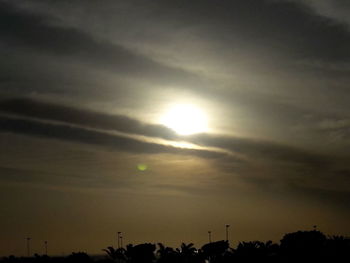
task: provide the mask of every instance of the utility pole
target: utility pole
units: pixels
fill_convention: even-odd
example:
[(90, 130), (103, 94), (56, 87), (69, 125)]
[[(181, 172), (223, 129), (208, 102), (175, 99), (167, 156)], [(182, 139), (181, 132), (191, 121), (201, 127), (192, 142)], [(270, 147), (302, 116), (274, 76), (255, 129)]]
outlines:
[(227, 224), (225, 227), (226, 227), (226, 241), (228, 241), (228, 228), (231, 226)]
[(208, 231), (209, 244), (210, 243), (212, 242), (211, 237), (211, 231)]
[(27, 256), (30, 257), (30, 242), (31, 238), (29, 237), (26, 238), (27, 244)]

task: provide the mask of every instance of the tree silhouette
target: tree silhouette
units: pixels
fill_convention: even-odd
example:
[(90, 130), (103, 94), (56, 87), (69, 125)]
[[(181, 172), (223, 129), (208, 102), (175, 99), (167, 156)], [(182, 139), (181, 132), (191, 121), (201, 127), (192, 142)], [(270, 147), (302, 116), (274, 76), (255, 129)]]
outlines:
[(158, 243), (159, 249), (157, 250), (158, 260), (157, 262), (162, 263), (175, 263), (179, 262), (180, 258), (178, 252), (172, 248), (170, 247), (165, 247), (162, 243)]
[(331, 260), (339, 260), (343, 258), (347, 258), (350, 259), (350, 238), (346, 238), (343, 236), (332, 236), (327, 239), (327, 243), (326, 256)]
[(125, 250), (124, 248), (120, 248), (116, 249), (111, 246), (110, 246), (105, 249), (101, 249), (106, 252), (110, 260), (117, 262), (126, 262)]
[(91, 263), (92, 261), (92, 260), (88, 255), (87, 253), (83, 252), (73, 252), (72, 254), (67, 257), (67, 261), (73, 263)]
[(222, 260), (224, 256), (228, 251), (229, 247), (229, 245), (228, 241), (227, 241), (221, 240), (223, 241), (220, 241), (208, 243), (202, 246), (201, 250), (205, 259), (211, 262), (217, 262), (222, 261)]
[(342, 236), (331, 236), (327, 237), (317, 229), (310, 231), (301, 231), (285, 234), (279, 245), (270, 241), (264, 242), (258, 241), (240, 242), (235, 249), (230, 248), (228, 241), (220, 241), (209, 243), (204, 245), (198, 250), (194, 247), (193, 243), (182, 243), (180, 247), (175, 249), (171, 248), (159, 243), (157, 247), (153, 244), (147, 243), (135, 245), (129, 244), (126, 249), (122, 248), (116, 249), (112, 246), (102, 249), (108, 256), (104, 258), (94, 257), (90, 257), (84, 252), (73, 253), (66, 257), (49, 257), (45, 255), (36, 255), (33, 257), (17, 257), (11, 256), (0, 259), (0, 263), (108, 263), (217, 263), (266, 262), (273, 263), (306, 262), (350, 262), (350, 238)]
[(315, 230), (311, 231), (300, 231), (292, 233), (287, 234), (282, 238), (280, 248), (281, 246), (281, 252), (285, 258), (289, 258), (301, 260), (309, 260), (318, 258), (320, 259), (324, 254), (326, 246), (326, 241), (327, 239), (325, 235), (319, 231)]
[(179, 259), (180, 257), (181, 262), (186, 262), (184, 263), (193, 262), (201, 262), (203, 261), (200, 254), (198, 252), (193, 243), (189, 243), (189, 244), (182, 243), (180, 247), (181, 248), (176, 248), (176, 250), (180, 256)]
[(155, 259), (155, 255), (154, 253), (156, 249), (156, 245), (149, 243), (143, 243), (145, 244), (141, 244), (134, 246), (132, 244), (128, 245), (125, 253), (129, 262), (132, 263), (152, 263)]

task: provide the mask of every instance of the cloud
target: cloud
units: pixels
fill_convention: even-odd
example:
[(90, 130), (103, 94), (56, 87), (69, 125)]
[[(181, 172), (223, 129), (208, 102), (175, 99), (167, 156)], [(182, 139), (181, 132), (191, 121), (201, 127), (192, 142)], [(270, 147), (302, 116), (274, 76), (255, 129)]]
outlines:
[[(204, 37), (204, 33), (208, 34), (213, 41), (221, 42), (225, 48), (217, 52), (239, 52), (250, 51), (266, 58), (270, 57), (270, 62), (264, 59), (264, 63), (280, 67), (279, 60), (275, 60), (277, 54), (292, 58), (309, 58), (322, 59), (330, 61), (349, 61), (350, 54), (347, 47), (350, 41), (350, 33), (343, 25), (319, 16), (311, 9), (301, 4), (283, 1), (263, 1), (242, 0), (238, 1), (222, 1), (218, 4), (211, 1), (158, 1), (157, 11), (164, 12), (164, 21), (170, 21), (181, 16), (181, 22), (177, 24), (184, 29), (188, 25), (196, 25), (196, 33)], [(229, 45), (232, 49), (226, 49)], [(260, 53), (263, 49), (265, 54)]]
[[(131, 133), (153, 137), (169, 136), (161, 126), (149, 126), (153, 129), (148, 128), (148, 124), (122, 116), (116, 116), (31, 100), (22, 98), (2, 101), (0, 105), (1, 116), (0, 121), (0, 131), (5, 132), (72, 142), (93, 145), (120, 152), (136, 154), (170, 154), (208, 158), (212, 161), (213, 169), (217, 174), (209, 186), (205, 184), (201, 187), (187, 186), (182, 184), (174, 185), (165, 183), (151, 184), (154, 189), (162, 189), (177, 194), (185, 193), (190, 194), (195, 193), (200, 195), (208, 189), (217, 190), (213, 184), (216, 179), (225, 182), (220, 191), (229, 192), (231, 187), (237, 187), (237, 183), (244, 182), (243, 187), (256, 187), (263, 192), (267, 191), (274, 195), (280, 195), (284, 192), (290, 194), (299, 193), (309, 199), (322, 200), (329, 197), (328, 203), (334, 202), (344, 206), (349, 198), (347, 187), (338, 187), (348, 180), (349, 169), (348, 165), (344, 164), (342, 170), (333, 157), (323, 155), (294, 147), (273, 142), (250, 138), (243, 138), (211, 134), (202, 134), (184, 137), (187, 141), (207, 147), (217, 147), (242, 156), (238, 158), (223, 153), (209, 150), (182, 149), (156, 143), (152, 143), (136, 139), (109, 133), (115, 131), (121, 131), (127, 135)], [(3, 180), (10, 182), (18, 182), (31, 183), (40, 182), (49, 185), (54, 181), (58, 180), (62, 186), (66, 186), (65, 179), (58, 178), (63, 174), (58, 174), (52, 179), (48, 178), (40, 180), (48, 174), (44, 171), (24, 170), (11, 167), (1, 167), (2, 172), (7, 175)], [(102, 183), (95, 182), (94, 178), (82, 178), (73, 174), (73, 179), (76, 186), (80, 185), (85, 188), (100, 188), (107, 189), (109, 184), (124, 188), (130, 187), (130, 183), (122, 180), (110, 182), (106, 177)], [(69, 179), (72, 175), (65, 174)]]
[(118, 178), (118, 180), (114, 180), (106, 176), (103, 177), (103, 180), (99, 177), (94, 176), (88, 173), (81, 174), (73, 173), (68, 173), (61, 170), (60, 171), (54, 170), (47, 171), (43, 170), (39, 167), (38, 169), (0, 166), (0, 170), (1, 174), (0, 182), (4, 183), (25, 184), (39, 185), (56, 189), (63, 189), (74, 188), (75, 190), (80, 189), (101, 189), (105, 190), (110, 189), (116, 189), (129, 188), (132, 186), (126, 180), (122, 178)]
[(349, 17), (350, 5), (349, 1), (345, 0), (294, 0), (294, 1), (302, 3), (309, 6), (314, 9), (317, 13), (321, 15), (332, 19), (336, 21), (342, 23), (346, 23), (349, 27), (350, 25), (350, 21)]
[(177, 194), (175, 195), (183, 194), (193, 196), (193, 195), (197, 195), (201, 196), (205, 195), (209, 192), (213, 190), (208, 187), (209, 186), (204, 187), (200, 187), (197, 185), (193, 186), (182, 184), (177, 185), (175, 184), (156, 184), (151, 186), (158, 192), (159, 191), (163, 191), (167, 194)]
[(334, 119), (325, 119), (319, 122), (316, 129), (318, 129), (320, 132), (328, 134), (333, 140), (341, 140), (342, 142), (347, 141), (349, 142), (350, 136), (350, 119), (336, 119), (332, 118)]
[(147, 82), (156, 82), (160, 84), (173, 83), (192, 83), (200, 81), (197, 77), (181, 69), (168, 66), (157, 62), (143, 55), (137, 53), (117, 44), (97, 39), (85, 32), (74, 28), (61, 27), (55, 24), (56, 21), (51, 17), (28, 12), (23, 9), (18, 8), (7, 2), (0, 2), (0, 32), (2, 36), (0, 43), (5, 46), (13, 48), (15, 47), (24, 48), (30, 53), (47, 54), (55, 57), (59, 59), (68, 59), (78, 63), (83, 63), (101, 70), (106, 70), (116, 75), (121, 75), (136, 78), (140, 78)]
[(85, 127), (116, 131), (127, 133), (155, 137), (159, 137), (165, 139), (176, 139), (177, 137), (173, 131), (161, 125), (151, 124), (144, 123), (126, 116), (117, 114), (111, 115), (105, 113), (101, 113), (55, 104), (24, 98), (14, 98), (16, 99), (11, 99), (0, 101), (0, 111), (38, 119), (59, 121), (72, 124), (85, 126)]
[(168, 146), (161, 144), (151, 143), (122, 136), (110, 134), (81, 127), (75, 127), (68, 124), (56, 124), (25, 119), (21, 119), (2, 116), (0, 119), (0, 131), (22, 134), (37, 137), (44, 137), (67, 141), (96, 145), (119, 151), (130, 152), (128, 153), (150, 154), (165, 153), (174, 154), (191, 155), (206, 158), (217, 158), (227, 156), (223, 153), (206, 150), (202, 150), (179, 148)]
[[(9, 47), (42, 56), (47, 55), (52, 57), (42, 59), (37, 66), (34, 61), (24, 67), (26, 58), (4, 72), (14, 81), (21, 81), (8, 88), (21, 92), (32, 90), (55, 93), (68, 97), (72, 94), (78, 97), (111, 100), (118, 105), (128, 102), (128, 107), (135, 108), (158, 95), (154, 87), (174, 88), (169, 93), (168, 99), (181, 91), (216, 102), (229, 109), (234, 104), (248, 114), (253, 123), (263, 120), (276, 130), (274, 124), (285, 127), (293, 124), (303, 109), (311, 106), (303, 101), (311, 97), (314, 101), (312, 107), (317, 108), (324, 97), (319, 95), (325, 92), (337, 101), (333, 109), (346, 105), (343, 96), (338, 95), (346, 89), (348, 77), (346, 65), (349, 60), (349, 32), (340, 25), (319, 16), (303, 5), (294, 3), (263, 1), (221, 1), (220, 5), (214, 5), (212, 1), (191, 1), (175, 3), (171, 1), (156, 1), (151, 4), (131, 1), (121, 6), (111, 3), (97, 6), (93, 1), (85, 6), (76, 6), (69, 1), (58, 2), (55, 11), (44, 3), (40, 15), (35, 8), (18, 8), (20, 1), (12, 4), (8, 1), (2, 3), (2, 42)], [(221, 63), (220, 72), (234, 77), (230, 80), (220, 78), (211, 83), (207, 78), (207, 73), (211, 73), (216, 62)], [(71, 12), (70, 16), (82, 8), (85, 12), (76, 18), (80, 23), (65, 22), (64, 11)], [(203, 73), (186, 71), (186, 62), (208, 69)], [(127, 40), (123, 28), (141, 31), (145, 34), (132, 34), (134, 38)], [(331, 78), (339, 84), (331, 92), (326, 84)], [(115, 33), (102, 38), (98, 31), (99, 27)], [(158, 49), (167, 55), (167, 62), (159, 62)], [(121, 7), (120, 17), (114, 19), (114, 11)], [(51, 64), (53, 60), (64, 61), (56, 68)], [(107, 71), (106, 75), (98, 75), (94, 70)], [(96, 13), (96, 17), (84, 17), (90, 12)], [(146, 44), (148, 39), (154, 41), (149, 48)], [(161, 42), (162, 36), (167, 36), (167, 42)], [(80, 65), (86, 68), (75, 68), (71, 65)], [(328, 65), (334, 65), (335, 70), (330, 70)], [(341, 75), (342, 82), (334, 71)], [(96, 23), (96, 29), (89, 23)], [(153, 16), (154, 12), (163, 16)], [(128, 14), (131, 9), (133, 18)]]
[(280, 161), (288, 163), (300, 164), (309, 166), (318, 167), (322, 166), (323, 167), (327, 166), (328, 162), (327, 157), (320, 154), (315, 153), (292, 146), (270, 141), (265, 141), (260, 139), (235, 137), (231, 136), (221, 136), (215, 135), (203, 134), (198, 136), (194, 136), (188, 140), (192, 142), (201, 145), (221, 148), (245, 155), (252, 159), (276, 161)]
[(299, 194), (307, 197), (310, 198), (310, 197), (319, 202), (328, 204), (345, 207), (348, 209), (350, 208), (350, 190), (344, 191), (346, 190), (339, 190), (323, 188), (319, 188), (310, 186), (296, 185), (291, 185), (290, 188), (293, 191)]
[(144, 123), (135, 119), (121, 115), (112, 115), (66, 106), (44, 102), (23, 98), (16, 98), (7, 100), (0, 101), (0, 111), (10, 114), (15, 114), (24, 117), (36, 118), (42, 120), (59, 121), (68, 124), (79, 125), (83, 127), (109, 131), (117, 131), (129, 134), (133, 134), (153, 137), (157, 137), (170, 140), (177, 140), (181, 139), (190, 142), (206, 147), (215, 147), (220, 148), (245, 155), (252, 159), (254, 158), (308, 164), (316, 166), (320, 165), (325, 166), (327, 162), (325, 157), (323, 156), (290, 146), (257, 139), (218, 135), (212, 134), (202, 134), (182, 137), (177, 135), (171, 130), (161, 125)]
[[(198, 134), (190, 136), (178, 136), (171, 130), (161, 125), (145, 123), (123, 115), (111, 115), (104, 113), (100, 113), (82, 109), (23, 98), (15, 98), (6, 100), (0, 101), (0, 112), (18, 115), (23, 120), (13, 120), (7, 119), (10, 130), (19, 132), (19, 125), (24, 125), (23, 132), (37, 134), (46, 135), (63, 139), (81, 141), (87, 143), (115, 146), (127, 151), (136, 151), (144, 149), (148, 152), (167, 151), (160, 146), (159, 150), (156, 146), (146, 147), (141, 145), (145, 142), (134, 143), (133, 139), (126, 138), (114, 135), (110, 135), (99, 132), (88, 130), (86, 129), (95, 129), (107, 132), (112, 132), (116, 131), (128, 134), (132, 134), (165, 139), (170, 140), (182, 140), (206, 147), (214, 147), (223, 149), (234, 153), (242, 154), (252, 161), (261, 160), (272, 162), (282, 162), (313, 167), (327, 167), (329, 164), (328, 156), (323, 155), (293, 146), (265, 140), (250, 138), (238, 137), (213, 134)], [(59, 125), (46, 123), (48, 121), (58, 121), (63, 123)], [(34, 118), (42, 122), (33, 122), (22, 118)], [(83, 136), (78, 136), (81, 129)], [(34, 128), (33, 132), (31, 129), (32, 125)], [(57, 125), (58, 129), (54, 128)]]
[[(130, 40), (130, 46), (138, 46), (141, 51), (152, 35), (155, 42), (166, 36), (168, 43), (155, 44), (151, 53), (158, 54), (156, 48), (164, 49), (169, 44), (185, 51), (175, 55), (188, 56), (198, 63), (210, 63), (206, 57), (222, 61), (225, 68), (238, 72), (247, 70), (267, 74), (272, 71), (277, 72), (294, 71), (301, 73), (308, 69), (319, 70), (313, 67), (305, 67), (311, 63), (297, 63), (310, 60), (320, 62), (349, 62), (350, 54), (348, 47), (350, 43), (350, 33), (343, 25), (317, 15), (312, 9), (297, 3), (282, 1), (222, 1), (218, 5), (208, 0), (203, 1), (155, 1), (151, 4), (145, 4), (139, 1), (129, 1), (125, 5), (111, 4), (97, 6), (92, 2), (82, 8), (86, 14), (101, 12), (104, 17), (91, 18), (91, 23), (97, 27), (111, 32), (109, 40), (102, 41), (99, 33), (89, 29), (89, 20), (79, 24), (85, 31), (78, 29), (75, 24), (67, 22), (65, 28), (55, 25), (51, 9), (51, 17), (25, 12), (24, 9), (5, 8), (13, 17), (15, 27), (20, 32), (29, 32), (25, 37), (15, 31), (5, 32), (22, 44), (36, 47), (42, 45), (42, 50), (82, 59), (109, 69), (112, 64), (112, 70), (119, 69), (131, 73), (132, 77), (145, 76), (146, 80), (152, 79), (168, 84), (185, 84), (204, 87), (207, 83), (196, 76), (178, 68), (167, 66), (115, 43), (122, 42), (128, 38), (123, 27), (128, 27), (132, 32), (138, 28), (145, 34), (133, 34), (134, 38)], [(63, 18), (66, 11), (73, 17), (77, 7), (63, 0), (57, 7), (56, 13), (60, 13), (59, 17)], [(186, 37), (199, 44), (197, 50), (193, 50)], [(119, 8), (126, 12), (120, 12), (120, 18), (113, 19), (115, 10)], [(206, 52), (206, 47), (216, 52)], [(24, 19), (26, 23), (16, 21), (17, 16), (19, 21)], [(131, 17), (129, 13), (130, 9), (134, 10)], [(45, 10), (45, 3), (40, 8)], [(197, 58), (195, 54), (200, 55), (201, 59)], [(34, 4), (33, 10), (38, 7)], [(114, 30), (118, 35), (113, 35)], [(56, 39), (53, 44), (51, 39)], [(105, 20), (110, 22), (105, 24)]]

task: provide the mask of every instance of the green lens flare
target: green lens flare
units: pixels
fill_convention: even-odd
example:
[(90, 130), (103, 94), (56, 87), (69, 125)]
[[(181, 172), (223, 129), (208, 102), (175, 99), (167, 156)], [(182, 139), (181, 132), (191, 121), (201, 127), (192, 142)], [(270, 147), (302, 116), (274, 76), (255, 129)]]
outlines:
[(137, 168), (139, 171), (143, 171), (147, 170), (148, 166), (145, 164), (139, 164), (138, 163)]

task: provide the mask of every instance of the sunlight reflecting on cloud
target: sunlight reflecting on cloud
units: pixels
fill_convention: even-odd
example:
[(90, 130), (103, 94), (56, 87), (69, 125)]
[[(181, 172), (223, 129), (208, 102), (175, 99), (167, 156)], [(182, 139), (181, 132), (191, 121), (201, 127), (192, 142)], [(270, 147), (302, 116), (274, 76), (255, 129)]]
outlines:
[(208, 123), (206, 115), (202, 110), (195, 106), (190, 104), (176, 104), (169, 109), (161, 118), (161, 123), (169, 128), (173, 129), (177, 133), (181, 135), (187, 135), (206, 132), (208, 131)]

